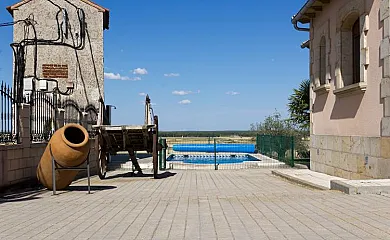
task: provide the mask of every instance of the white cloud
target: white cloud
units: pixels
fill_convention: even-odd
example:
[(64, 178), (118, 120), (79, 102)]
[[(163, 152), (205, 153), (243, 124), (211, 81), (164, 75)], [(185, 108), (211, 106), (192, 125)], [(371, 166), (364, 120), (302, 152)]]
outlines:
[(241, 93), (233, 91), (229, 91), (225, 93), (228, 95), (237, 95)]
[(186, 99), (181, 101), (180, 100), (179, 104), (183, 104), (184, 105), (189, 104), (192, 102), (190, 100)]
[(133, 70), (133, 74), (141, 75), (145, 75), (148, 74), (147, 70), (144, 68), (137, 68)]
[(194, 94), (198, 93), (199, 95), (200, 91), (200, 90), (195, 91), (197, 92), (190, 91), (180, 90), (176, 90), (171, 93), (174, 95), (178, 95), (182, 96), (190, 94)]
[(187, 95), (192, 93), (192, 91), (188, 91), (180, 90), (181, 91), (176, 90), (171, 93), (174, 95), (178, 95), (182, 96)]
[(121, 80), (134, 81), (138, 81), (142, 79), (139, 77), (129, 78), (131, 77), (125, 76), (121, 76), (118, 72), (117, 74), (113, 73), (106, 73), (105, 71), (104, 76), (105, 79), (117, 80)]
[(141, 96), (146, 96), (147, 94), (142, 92), (138, 94)]
[(166, 77), (178, 77), (181, 75), (178, 73), (167, 73), (163, 75)]

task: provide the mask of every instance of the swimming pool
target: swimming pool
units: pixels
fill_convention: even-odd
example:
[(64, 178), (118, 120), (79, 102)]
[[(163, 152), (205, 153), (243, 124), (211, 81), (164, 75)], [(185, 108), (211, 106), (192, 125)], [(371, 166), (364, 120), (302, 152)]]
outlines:
[(172, 148), (174, 150), (172, 151), (181, 152), (203, 152), (212, 153), (217, 152), (242, 153), (255, 153), (255, 144), (215, 144), (217, 145), (211, 144), (174, 144)]
[(172, 154), (167, 158), (167, 162), (180, 162), (194, 164), (215, 164), (215, 160), (217, 164), (227, 164), (242, 163), (248, 161), (260, 161), (259, 159), (247, 154), (239, 155), (217, 155), (215, 159), (214, 155), (178, 155)]

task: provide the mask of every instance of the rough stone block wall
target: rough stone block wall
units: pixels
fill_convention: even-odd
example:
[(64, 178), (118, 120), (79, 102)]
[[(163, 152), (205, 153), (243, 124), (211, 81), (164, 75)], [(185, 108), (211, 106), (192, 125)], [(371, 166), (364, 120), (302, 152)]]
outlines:
[[(99, 98), (104, 98), (104, 83), (103, 28), (103, 13), (82, 1), (78, 0), (52, 0), (51, 2), (44, 0), (34, 0), (23, 5), (14, 11), (14, 20), (25, 19), (32, 15), (37, 24), (35, 25), (38, 39), (56, 39), (58, 35), (58, 27), (56, 19), (56, 15), (59, 10), (57, 5), (65, 9), (68, 13), (69, 21), (68, 38), (64, 37), (63, 42), (73, 46), (78, 45), (82, 42), (80, 25), (76, 8), (74, 6), (81, 8), (85, 11), (85, 17), (87, 25), (87, 31), (84, 48), (77, 50), (70, 47), (47, 45), (38, 45), (37, 74), (39, 78), (50, 78), (58, 80), (59, 88), (64, 93), (67, 89), (68, 83), (74, 83), (74, 90), (72, 95), (68, 98), (77, 103), (79, 107), (84, 108), (90, 105), (99, 108)], [(34, 46), (27, 46), (26, 65), (25, 76), (33, 75), (34, 71)], [(14, 41), (19, 42), (26, 37), (26, 29), (24, 24), (18, 24), (14, 26)], [(52, 82), (47, 82), (49, 91), (56, 85)], [(28, 37), (33, 39), (31, 28)], [(60, 23), (62, 23), (62, 12), (59, 18)]]
[(390, 138), (384, 137), (370, 137), (347, 136), (311, 135), (311, 170), (349, 179), (368, 179), (375, 178), (377, 179), (390, 178)]
[[(46, 143), (33, 143), (29, 147), (25, 147), (21, 144), (13, 145), (0, 145), (0, 188), (10, 186), (19, 183), (27, 181), (36, 181), (36, 170), (41, 157), (47, 145)], [(95, 150), (94, 144), (95, 140), (91, 138), (90, 145), (91, 143), (90, 163), (91, 175), (97, 175), (97, 158), (98, 154)], [(86, 171), (81, 171), (77, 176), (77, 178), (85, 177), (87, 175)]]
[(41, 156), (47, 144), (39, 143), (37, 144), (33, 144), (29, 147), (25, 147), (21, 144), (13, 145), (6, 145), (0, 146), (0, 153), (2, 157), (0, 161), (1, 179), (0, 184), (0, 188), (19, 183), (25, 181), (36, 179), (36, 168)]

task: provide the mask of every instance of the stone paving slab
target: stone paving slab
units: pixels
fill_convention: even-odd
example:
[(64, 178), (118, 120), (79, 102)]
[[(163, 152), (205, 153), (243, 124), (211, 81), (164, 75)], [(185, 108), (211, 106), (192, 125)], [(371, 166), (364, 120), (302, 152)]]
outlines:
[(272, 170), (273, 174), (284, 178), (299, 184), (304, 185), (315, 188), (321, 190), (330, 190), (331, 188), (331, 181), (337, 180), (342, 181), (347, 180), (345, 179), (317, 172), (312, 171), (308, 169), (279, 169), (277, 170)]
[(153, 179), (151, 174), (131, 177), (126, 171), (109, 172), (107, 180), (101, 180), (96, 177), (92, 177), (92, 194), (86, 194), (86, 179), (82, 179), (72, 184), (67, 191), (59, 191), (57, 196), (52, 196), (50, 191), (36, 191), (0, 198), (0, 239), (164, 239), (311, 239), (390, 239), (390, 195), (349, 195), (336, 191), (322, 191), (293, 184), (273, 175), (270, 170), (260, 169), (246, 169), (242, 170), (175, 171), (162, 174), (160, 179)]
[(390, 179), (373, 179), (369, 180), (351, 180), (335, 181), (331, 181), (331, 189), (338, 190), (348, 194), (375, 194), (390, 193)]

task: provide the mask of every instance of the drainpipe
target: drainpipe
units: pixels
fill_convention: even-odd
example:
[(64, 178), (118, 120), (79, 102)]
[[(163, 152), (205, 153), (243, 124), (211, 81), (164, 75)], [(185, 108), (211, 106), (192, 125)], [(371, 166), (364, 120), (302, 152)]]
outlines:
[(292, 19), (292, 24), (293, 24), (295, 29), (299, 31), (304, 31), (308, 32), (311, 30), (308, 28), (304, 28), (298, 27), (298, 23), (297, 19), (300, 19), (303, 12), (307, 12), (305, 11), (310, 8), (317, 0), (307, 0), (307, 2), (305, 4), (298, 13), (298, 14), (293, 16)]
[(310, 30), (310, 28), (302, 28), (298, 26), (298, 20), (297, 22), (296, 17), (295, 14), (292, 18), (292, 24), (293, 24), (295, 29), (299, 31), (304, 31), (309, 32)]

